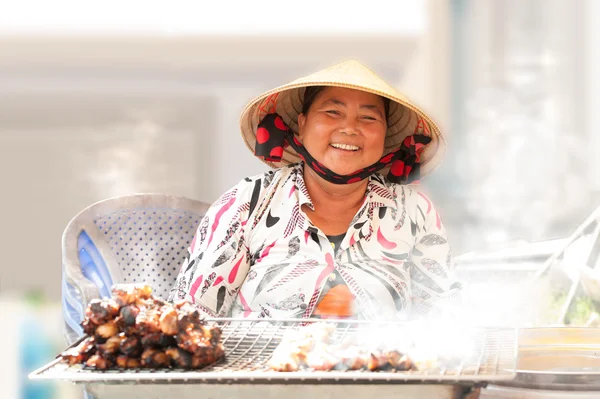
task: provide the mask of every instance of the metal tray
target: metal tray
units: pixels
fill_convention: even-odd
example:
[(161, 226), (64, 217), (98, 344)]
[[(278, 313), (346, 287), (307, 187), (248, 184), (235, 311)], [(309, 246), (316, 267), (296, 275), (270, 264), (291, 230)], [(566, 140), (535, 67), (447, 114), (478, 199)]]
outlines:
[[(468, 349), (457, 359), (444, 361), (440, 360), (437, 367), (408, 372), (332, 371), (302, 371), (287, 373), (268, 370), (267, 363), (285, 332), (316, 321), (308, 319), (283, 319), (266, 321), (262, 319), (210, 319), (209, 323), (217, 323), (223, 330), (222, 342), (225, 348), (225, 360), (201, 370), (161, 369), (115, 370), (100, 371), (87, 369), (81, 366), (69, 366), (58, 359), (29, 374), (30, 379), (42, 379), (63, 380), (82, 383), (125, 384), (138, 383), (204, 383), (289, 384), (308, 383), (312, 384), (417, 383), (444, 383), (448, 384), (478, 382), (505, 381), (515, 377), (517, 354), (517, 330), (510, 328), (476, 328), (456, 330), (452, 335), (447, 330), (429, 331), (427, 339), (442, 342), (449, 348), (456, 347), (452, 337), (462, 337), (462, 344), (468, 341)], [(410, 323), (382, 323), (350, 320), (338, 321), (327, 321), (336, 324), (334, 340), (339, 341), (352, 335), (367, 334), (390, 327), (396, 336), (415, 334), (415, 325)]]
[(538, 389), (580, 391), (600, 391), (600, 329), (592, 328), (547, 327), (545, 328), (529, 328), (520, 330), (519, 347), (519, 353), (517, 367), (517, 375), (514, 380), (500, 383), (507, 386)]

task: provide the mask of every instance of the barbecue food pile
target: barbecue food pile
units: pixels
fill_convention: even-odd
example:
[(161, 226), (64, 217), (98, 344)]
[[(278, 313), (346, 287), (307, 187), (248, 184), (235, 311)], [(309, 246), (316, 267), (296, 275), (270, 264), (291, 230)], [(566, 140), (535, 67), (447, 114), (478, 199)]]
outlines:
[(271, 369), (276, 371), (287, 372), (302, 370), (326, 371), (335, 370), (403, 371), (418, 370), (415, 362), (405, 354), (396, 349), (386, 348), (381, 345), (366, 345), (355, 339), (349, 339), (339, 343), (334, 343), (333, 334), (335, 330), (335, 326), (326, 323), (316, 322), (296, 330), (289, 330), (283, 337), (281, 342), (274, 352), (268, 364)]
[(91, 301), (86, 309), (84, 320), (81, 324), (87, 337), (76, 346), (64, 352), (60, 356), (71, 365), (82, 364), (88, 367), (102, 370), (117, 368), (123, 369), (142, 368), (174, 368), (197, 369), (214, 363), (224, 356), (224, 351), (220, 342), (221, 330), (217, 327), (208, 327), (201, 318), (198, 311), (189, 303), (181, 302), (172, 305), (152, 296), (152, 290), (150, 286), (125, 285), (113, 287), (112, 298), (96, 299)]

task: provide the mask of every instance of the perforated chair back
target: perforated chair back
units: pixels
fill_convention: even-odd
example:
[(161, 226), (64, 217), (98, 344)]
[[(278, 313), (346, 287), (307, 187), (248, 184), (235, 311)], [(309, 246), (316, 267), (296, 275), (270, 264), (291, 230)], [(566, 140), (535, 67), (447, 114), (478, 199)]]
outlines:
[(65, 336), (69, 345), (84, 333), (79, 325), (83, 319), (86, 304), (92, 299), (110, 296), (110, 289), (116, 283), (146, 283), (152, 286), (154, 295), (167, 299), (196, 230), (208, 208), (209, 204), (185, 198), (156, 194), (138, 194), (108, 199), (91, 205), (73, 218), (64, 231), (62, 241), (62, 308), (65, 321)]

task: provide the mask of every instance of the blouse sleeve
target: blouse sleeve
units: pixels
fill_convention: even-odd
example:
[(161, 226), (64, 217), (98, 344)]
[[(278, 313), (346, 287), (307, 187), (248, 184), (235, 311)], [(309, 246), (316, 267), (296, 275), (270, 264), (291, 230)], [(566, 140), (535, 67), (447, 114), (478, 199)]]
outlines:
[(456, 303), (461, 286), (454, 275), (454, 264), (445, 229), (440, 216), (427, 196), (421, 192), (416, 191), (413, 196), (416, 200), (416, 213), (411, 219), (415, 233), (415, 240), (410, 260), (411, 288), (413, 300), (413, 311), (418, 315), (430, 314), (434, 312), (452, 312), (450, 307)]
[(246, 278), (249, 269), (248, 252), (245, 240), (245, 222), (248, 216), (249, 201), (246, 197), (245, 180), (238, 185), (221, 196), (216, 202), (212, 204), (199, 226), (189, 249), (189, 255), (184, 261), (169, 297), (169, 301), (186, 300), (194, 304), (207, 316), (214, 317), (220, 317), (228, 313), (237, 295), (238, 290)]

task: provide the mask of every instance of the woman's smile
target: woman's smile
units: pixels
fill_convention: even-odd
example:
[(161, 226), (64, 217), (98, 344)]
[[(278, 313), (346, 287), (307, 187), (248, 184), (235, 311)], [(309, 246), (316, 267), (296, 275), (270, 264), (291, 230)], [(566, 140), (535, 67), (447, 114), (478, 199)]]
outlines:
[(350, 156), (354, 156), (359, 155), (362, 150), (360, 146), (348, 144), (338, 143), (333, 143), (329, 145), (329, 151), (333, 151), (338, 156), (343, 156), (345, 157)]

